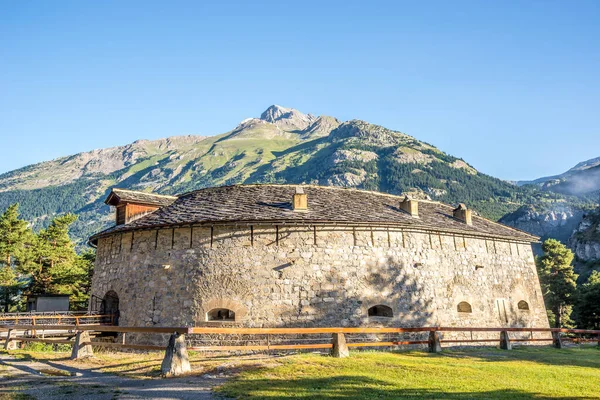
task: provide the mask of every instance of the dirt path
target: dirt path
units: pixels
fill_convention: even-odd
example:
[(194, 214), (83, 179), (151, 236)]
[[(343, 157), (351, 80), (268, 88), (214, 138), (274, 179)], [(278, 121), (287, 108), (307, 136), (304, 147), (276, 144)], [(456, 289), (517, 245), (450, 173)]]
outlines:
[(18, 399), (57, 399), (86, 399), (94, 400), (117, 399), (189, 399), (208, 400), (217, 399), (210, 388), (223, 382), (224, 378), (210, 375), (196, 376), (168, 379), (133, 379), (105, 373), (96, 372), (83, 368), (76, 368), (62, 364), (58, 361), (44, 361), (19, 359), (7, 354), (0, 354), (0, 397), (6, 396), (11, 399), (10, 394), (20, 393)]

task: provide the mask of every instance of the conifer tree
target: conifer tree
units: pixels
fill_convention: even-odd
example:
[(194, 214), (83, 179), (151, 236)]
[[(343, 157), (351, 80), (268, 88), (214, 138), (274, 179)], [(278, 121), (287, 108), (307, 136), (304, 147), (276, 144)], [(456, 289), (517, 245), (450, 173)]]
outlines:
[(31, 278), (31, 283), (28, 289), (31, 294), (72, 294), (80, 285), (80, 280), (85, 279), (87, 275), (86, 266), (77, 254), (73, 243), (70, 239), (68, 233), (69, 226), (78, 218), (72, 214), (67, 214), (53, 219), (48, 228), (41, 230), (37, 236), (33, 249), (32, 260), (21, 268), (22, 272), (28, 274)]
[(31, 232), (26, 221), (19, 219), (18, 204), (12, 204), (0, 217), (0, 262), (3, 265), (13, 265), (13, 260), (22, 255), (25, 245), (30, 238)]
[(576, 307), (578, 326), (585, 329), (600, 329), (600, 271), (593, 271), (587, 281), (580, 287)]
[(560, 242), (554, 239), (548, 239), (542, 245), (544, 254), (536, 259), (536, 263), (546, 305), (548, 309), (554, 316), (555, 327), (560, 328), (569, 319), (576, 291), (576, 280), (578, 275), (575, 274), (572, 263), (574, 256), (571, 250)]
[(18, 204), (12, 204), (0, 217), (0, 297), (4, 304), (4, 312), (8, 312), (11, 306), (20, 292), (24, 284), (19, 278), (15, 271), (15, 266), (21, 265), (27, 262), (30, 245), (33, 239), (33, 234), (26, 221), (19, 219), (19, 215)]

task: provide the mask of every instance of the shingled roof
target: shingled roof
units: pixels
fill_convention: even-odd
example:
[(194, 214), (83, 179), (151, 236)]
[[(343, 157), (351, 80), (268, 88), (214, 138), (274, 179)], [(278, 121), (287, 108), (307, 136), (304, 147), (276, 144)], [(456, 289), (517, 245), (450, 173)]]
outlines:
[(188, 226), (192, 224), (255, 223), (372, 224), (491, 237), (530, 242), (537, 242), (540, 238), (521, 231), (474, 215), (472, 225), (468, 225), (453, 217), (453, 207), (442, 203), (429, 201), (419, 201), (419, 217), (415, 218), (400, 208), (399, 204), (403, 197), (375, 192), (344, 188), (307, 185), (301, 185), (308, 198), (308, 209), (304, 211), (293, 211), (291, 201), (298, 185), (240, 185), (206, 188), (181, 195), (171, 204), (128, 224), (114, 227), (92, 236), (90, 240), (94, 243), (99, 238), (112, 233), (172, 226)]
[(116, 188), (113, 188), (105, 201), (106, 205), (116, 205), (125, 202), (140, 204), (154, 205), (162, 207), (172, 204), (178, 197), (172, 196), (161, 195)]

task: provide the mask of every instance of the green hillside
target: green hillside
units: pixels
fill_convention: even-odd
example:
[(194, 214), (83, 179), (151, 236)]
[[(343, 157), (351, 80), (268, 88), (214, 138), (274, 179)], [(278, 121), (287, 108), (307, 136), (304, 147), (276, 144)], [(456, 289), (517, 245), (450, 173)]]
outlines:
[(481, 173), (461, 159), (447, 154), (406, 134), (358, 120), (341, 123), (333, 117), (305, 115), (295, 110), (272, 105), (260, 118), (246, 119), (231, 131), (214, 137), (184, 136), (151, 141), (138, 141), (126, 146), (92, 151), (37, 164), (0, 175), (0, 210), (15, 202), (20, 203), (23, 217), (33, 222), (35, 227), (44, 227), (53, 215), (68, 212), (75, 212), (80, 218), (73, 226), (72, 234), (82, 243), (89, 235), (113, 223), (108, 207), (101, 202), (112, 186), (167, 194), (175, 194), (210, 186), (243, 183), (307, 183), (353, 187), (399, 194), (406, 193), (451, 203), (463, 202), (485, 216), (495, 220), (525, 204), (565, 197), (558, 194), (540, 191), (533, 186), (520, 187)]

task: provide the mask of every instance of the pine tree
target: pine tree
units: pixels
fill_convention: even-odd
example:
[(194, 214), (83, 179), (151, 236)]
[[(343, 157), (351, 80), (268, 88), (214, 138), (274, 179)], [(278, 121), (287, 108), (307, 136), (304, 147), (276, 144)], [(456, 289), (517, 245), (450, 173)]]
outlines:
[(19, 217), (18, 204), (12, 204), (0, 217), (0, 262), (4, 265), (13, 265), (13, 260), (21, 255), (24, 250), (24, 246), (28, 239), (31, 232), (26, 221), (20, 220)]
[(544, 254), (536, 259), (536, 263), (540, 280), (547, 308), (553, 313), (555, 320), (555, 327), (560, 328), (569, 318), (576, 291), (576, 280), (578, 275), (574, 273), (573, 265), (572, 264), (574, 256), (571, 250), (555, 239), (548, 239), (542, 245)]
[(18, 204), (12, 204), (0, 217), (0, 297), (3, 301), (4, 305), (4, 312), (8, 312), (11, 306), (17, 299), (24, 284), (19, 278), (15, 271), (15, 266), (21, 265), (27, 262), (29, 249), (33, 238), (33, 234), (29, 227), (27, 222), (19, 219), (19, 209)]
[(5, 265), (0, 268), (0, 298), (2, 299), (4, 306), (4, 312), (9, 312), (12, 304), (16, 301), (21, 289), (21, 285), (15, 272), (13, 267), (9, 265)]
[(75, 281), (72, 287), (72, 295), (71, 299), (73, 303), (80, 306), (83, 305), (87, 308), (87, 301), (89, 300), (91, 289), (91, 280), (92, 278), (95, 260), (95, 253), (92, 249), (85, 251), (78, 256), (76, 260), (76, 269), (77, 273)]
[(48, 228), (40, 231), (35, 241), (30, 262), (22, 267), (21, 271), (31, 276), (31, 282), (28, 289), (31, 294), (72, 294), (80, 284), (80, 281), (86, 279), (87, 274), (85, 265), (75, 251), (75, 247), (68, 234), (68, 229), (77, 217), (71, 213), (55, 218), (50, 224)]
[(576, 307), (578, 326), (585, 329), (600, 329), (600, 271), (593, 271), (586, 283), (580, 286)]

